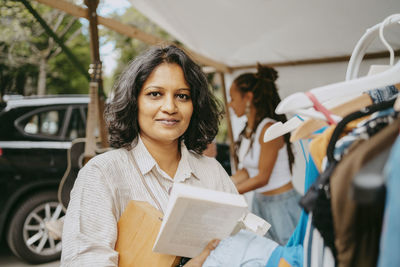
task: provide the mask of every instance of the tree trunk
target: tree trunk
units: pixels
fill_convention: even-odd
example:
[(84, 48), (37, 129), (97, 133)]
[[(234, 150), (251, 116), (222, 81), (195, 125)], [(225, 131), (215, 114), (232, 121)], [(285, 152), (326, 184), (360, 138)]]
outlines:
[(28, 76), (25, 83), (24, 88), (24, 94), (22, 95), (26, 96), (29, 96), (35, 94), (34, 86), (35, 88), (33, 81), (32, 82), (32, 77)]
[(37, 94), (40, 95), (45, 95), (46, 93), (46, 86), (47, 68), (47, 62), (45, 58), (40, 58), (39, 67), (39, 72), (38, 85)]

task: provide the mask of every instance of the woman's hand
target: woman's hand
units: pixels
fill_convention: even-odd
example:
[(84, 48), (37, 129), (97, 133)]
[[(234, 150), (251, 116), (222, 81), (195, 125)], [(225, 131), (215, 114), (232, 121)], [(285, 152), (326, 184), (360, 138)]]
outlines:
[(249, 175), (246, 169), (244, 168), (239, 170), (238, 170), (235, 174), (231, 176), (231, 178), (234, 184), (236, 185), (248, 179), (249, 179)]
[(220, 241), (221, 240), (216, 239), (212, 239), (214, 240), (210, 241), (200, 254), (197, 256), (188, 261), (185, 265), (185, 267), (201, 267), (212, 250), (214, 250), (218, 245)]

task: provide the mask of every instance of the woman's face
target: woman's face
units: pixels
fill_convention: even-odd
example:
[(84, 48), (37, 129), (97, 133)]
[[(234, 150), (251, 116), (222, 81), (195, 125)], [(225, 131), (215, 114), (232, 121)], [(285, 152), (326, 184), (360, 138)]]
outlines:
[(193, 111), (193, 107), (190, 88), (185, 79), (183, 71), (179, 65), (175, 64), (162, 63), (154, 69), (142, 87), (138, 97), (138, 120), (141, 137), (157, 142), (166, 143), (177, 142), (179, 137), (183, 135), (187, 129), (189, 125)]
[(230, 89), (230, 96), (231, 100), (229, 104), (229, 105), (233, 110), (235, 112), (236, 116), (240, 117), (244, 115), (245, 115), (246, 100), (244, 95), (241, 94), (237, 88), (237, 87), (235, 83), (233, 83)]

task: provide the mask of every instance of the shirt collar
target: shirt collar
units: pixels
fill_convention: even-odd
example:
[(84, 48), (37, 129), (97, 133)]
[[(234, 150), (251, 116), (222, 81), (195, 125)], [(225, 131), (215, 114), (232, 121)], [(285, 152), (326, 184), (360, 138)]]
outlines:
[[(197, 179), (200, 179), (196, 172), (195, 163), (197, 159), (195, 155), (189, 151), (183, 141), (181, 143), (181, 158), (174, 178), (175, 182), (182, 182), (191, 177), (192, 176)], [(155, 167), (159, 167), (157, 163), (145, 146), (139, 134), (137, 138), (137, 143), (132, 150), (131, 153), (134, 153), (136, 155), (141, 155), (135, 157), (139, 168), (142, 174), (144, 175), (151, 171)]]
[(138, 136), (136, 140), (136, 144), (130, 153), (134, 153), (136, 161), (137, 161), (138, 165), (139, 168), (142, 174), (144, 175), (151, 171), (151, 169), (155, 167), (157, 163), (156, 162), (147, 149), (139, 135)]
[(199, 179), (199, 177), (197, 173), (196, 174), (195, 161), (197, 160), (195, 155), (189, 151), (183, 141), (181, 143), (181, 159), (178, 166), (177, 172), (175, 176), (175, 181), (178, 182), (182, 182), (188, 178), (192, 176), (197, 179)]

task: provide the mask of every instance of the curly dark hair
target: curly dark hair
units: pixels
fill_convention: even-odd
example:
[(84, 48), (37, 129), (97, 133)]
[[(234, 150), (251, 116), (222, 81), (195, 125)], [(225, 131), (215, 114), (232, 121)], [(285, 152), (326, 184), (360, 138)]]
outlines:
[[(283, 123), (287, 121), (285, 114), (276, 114), (275, 109), (281, 100), (275, 82), (278, 77), (278, 73), (274, 68), (257, 64), (257, 73), (245, 73), (238, 76), (233, 82), (240, 93), (243, 95), (248, 92), (252, 92), (253, 96), (252, 103), (256, 110), (256, 116), (253, 131), (254, 131), (262, 120), (266, 117), (268, 117)], [(284, 134), (284, 139), (286, 144), (289, 162), (290, 170), (292, 173), (292, 166), (294, 162), (294, 155), (291, 147), (290, 138), (290, 133)], [(246, 128), (246, 126), (240, 134), (240, 136), (243, 136)]]
[(105, 118), (109, 133), (109, 139), (111, 147), (130, 149), (133, 141), (137, 138), (140, 129), (138, 122), (138, 95), (144, 83), (156, 67), (163, 63), (177, 64), (182, 68), (185, 79), (190, 88), (193, 107), (193, 113), (188, 128), (180, 138), (185, 144), (188, 149), (200, 154), (214, 138), (218, 132), (218, 128), (222, 113), (222, 105), (217, 100), (209, 88), (206, 77), (199, 66), (181, 49), (173, 45), (166, 46), (154, 46), (137, 57), (129, 63), (113, 87), (114, 95), (105, 110)]

